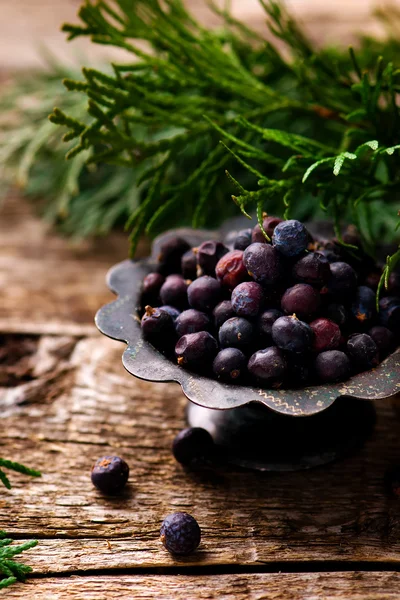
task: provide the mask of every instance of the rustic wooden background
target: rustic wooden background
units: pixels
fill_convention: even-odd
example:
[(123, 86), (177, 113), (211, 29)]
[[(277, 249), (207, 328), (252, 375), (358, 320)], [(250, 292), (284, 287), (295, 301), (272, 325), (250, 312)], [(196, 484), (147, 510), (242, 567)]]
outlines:
[[(19, 540), (39, 538), (39, 546), (24, 557), (35, 572), (25, 585), (16, 585), (2, 593), (8, 598), (50, 600), (71, 598), (90, 600), (126, 598), (276, 600), (382, 600), (399, 598), (400, 540), (400, 501), (386, 495), (382, 476), (388, 467), (400, 462), (399, 419), (395, 404), (383, 403), (378, 407), (378, 423), (373, 437), (359, 453), (330, 466), (296, 474), (264, 475), (233, 470), (187, 473), (171, 457), (170, 442), (184, 424), (185, 400), (177, 386), (143, 383), (126, 374), (121, 364), (122, 345), (98, 335), (92, 321), (97, 308), (114, 298), (103, 283), (107, 268), (127, 256), (127, 240), (118, 233), (105, 240), (75, 244), (61, 238), (49, 229), (17, 195), (10, 196), (0, 209), (0, 399), (1, 425), (0, 454), (42, 469), (41, 480), (12, 474), (13, 491), (0, 490), (0, 527)], [(79, 2), (16, 1), (5, 3), (6, 9), (20, 21), (18, 25), (3, 18), (0, 23), (1, 57), (24, 66), (37, 63), (32, 43), (39, 31), (42, 40), (53, 39), (63, 53), (62, 43), (53, 30), (60, 20), (71, 17)], [(187, 510), (197, 518), (204, 534), (200, 550), (192, 556), (177, 562), (163, 549), (157, 537), (162, 518), (174, 510)], [(327, 6), (319, 2), (292, 2), (298, 11), (305, 11), (318, 34), (340, 27), (344, 37), (355, 27), (367, 26), (368, 2), (351, 0)], [(107, 453), (121, 454), (131, 466), (130, 484), (122, 498), (104, 499), (90, 484), (90, 466), (97, 457)], [(12, 50), (21, 22), (26, 32), (18, 58)], [(248, 6), (249, 20), (255, 19), (253, 3)]]

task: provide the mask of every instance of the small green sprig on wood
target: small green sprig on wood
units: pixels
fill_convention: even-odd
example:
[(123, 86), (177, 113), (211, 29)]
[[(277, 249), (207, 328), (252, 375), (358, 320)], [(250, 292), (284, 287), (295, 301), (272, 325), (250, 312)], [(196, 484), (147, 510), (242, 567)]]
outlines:
[(6, 474), (2, 469), (7, 469), (34, 477), (40, 477), (41, 473), (37, 470), (28, 467), (19, 463), (9, 460), (0, 457), (0, 480), (7, 489), (11, 489), (11, 484)]
[(39, 543), (36, 539), (19, 545), (12, 545), (13, 540), (7, 537), (5, 531), (0, 531), (0, 576), (4, 576), (0, 580), (0, 590), (6, 588), (15, 583), (25, 581), (26, 576), (32, 571), (32, 568), (14, 560), (14, 557), (34, 547)]

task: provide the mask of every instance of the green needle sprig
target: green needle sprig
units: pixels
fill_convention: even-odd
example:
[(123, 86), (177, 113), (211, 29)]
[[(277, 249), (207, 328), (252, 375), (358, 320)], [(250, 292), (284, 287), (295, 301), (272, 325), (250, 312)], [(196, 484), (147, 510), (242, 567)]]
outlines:
[(16, 462), (2, 458), (0, 458), (0, 480), (7, 489), (11, 489), (11, 484), (7, 476), (3, 470), (3, 468), (7, 469), (34, 477), (40, 477), (41, 473), (37, 470), (27, 467), (26, 466)]
[(14, 560), (14, 557), (38, 545), (38, 541), (34, 540), (18, 545), (12, 545), (13, 540), (7, 537), (5, 531), (0, 531), (0, 575), (4, 576), (0, 580), (0, 590), (6, 588), (19, 581), (21, 582), (25, 581), (26, 576), (32, 571), (32, 568)]

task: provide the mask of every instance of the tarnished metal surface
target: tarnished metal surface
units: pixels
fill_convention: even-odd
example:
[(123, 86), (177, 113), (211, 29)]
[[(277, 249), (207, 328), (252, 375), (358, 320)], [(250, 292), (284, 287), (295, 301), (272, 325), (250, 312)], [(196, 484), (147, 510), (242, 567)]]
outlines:
[[(355, 376), (343, 383), (308, 387), (303, 389), (266, 390), (248, 386), (231, 386), (187, 371), (172, 362), (142, 338), (140, 324), (137, 314), (140, 296), (141, 283), (145, 275), (153, 269), (160, 242), (158, 238), (153, 247), (152, 256), (145, 260), (137, 262), (127, 260), (113, 267), (108, 275), (108, 285), (118, 296), (117, 300), (99, 310), (96, 316), (96, 324), (100, 331), (111, 338), (126, 342), (128, 345), (123, 355), (123, 364), (128, 371), (135, 376), (145, 380), (159, 382), (169, 382), (174, 381), (180, 384), (185, 395), (194, 403), (207, 408), (225, 410), (236, 408), (252, 402), (260, 403), (278, 413), (294, 416), (310, 416), (325, 410), (334, 403), (337, 398), (344, 396), (367, 400), (379, 400), (392, 397), (400, 392), (400, 349), (385, 360), (375, 369)], [(207, 232), (184, 229), (177, 231), (193, 245), (218, 234)]]

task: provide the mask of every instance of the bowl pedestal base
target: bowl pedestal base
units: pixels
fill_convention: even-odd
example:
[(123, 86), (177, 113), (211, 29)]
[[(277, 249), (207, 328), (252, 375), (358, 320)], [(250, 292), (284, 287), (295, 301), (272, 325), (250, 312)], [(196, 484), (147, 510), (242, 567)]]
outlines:
[(263, 471), (293, 471), (311, 468), (331, 462), (362, 446), (373, 430), (375, 419), (375, 411), (372, 402), (343, 397), (321, 413), (306, 417), (294, 417), (276, 413), (259, 403), (252, 403), (239, 408), (228, 410), (217, 410), (205, 408), (189, 401), (187, 408), (187, 419), (189, 426), (205, 428), (212, 435), (224, 462), (239, 466), (247, 469)]

